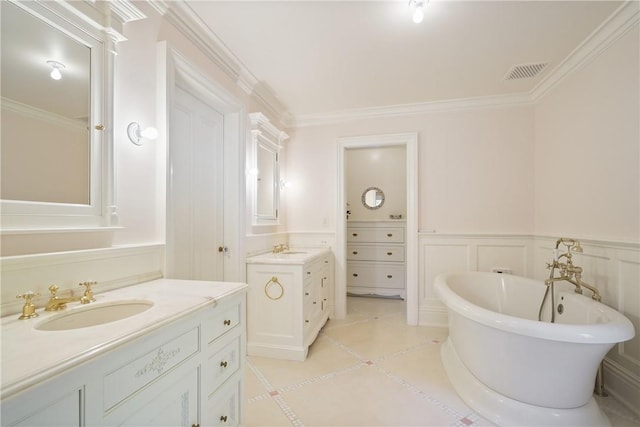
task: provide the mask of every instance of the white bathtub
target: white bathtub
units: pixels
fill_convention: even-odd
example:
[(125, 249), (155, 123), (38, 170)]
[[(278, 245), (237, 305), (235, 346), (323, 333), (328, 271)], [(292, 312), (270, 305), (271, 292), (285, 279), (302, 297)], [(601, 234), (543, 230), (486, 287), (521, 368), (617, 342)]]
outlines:
[[(617, 343), (631, 339), (635, 333), (632, 323), (616, 310), (572, 291), (558, 291), (562, 286), (556, 286), (556, 323), (536, 321), (545, 289), (543, 282), (516, 276), (493, 273), (470, 272), (439, 275), (435, 281), (436, 292), (449, 310), (449, 337), (442, 347), (442, 360), (448, 375), (457, 391), (466, 403), (488, 419), (502, 425), (608, 425), (608, 420), (600, 411), (592, 396), (598, 367), (607, 352)], [(548, 301), (545, 310), (548, 319), (550, 310)], [(562, 315), (557, 311), (562, 303)]]

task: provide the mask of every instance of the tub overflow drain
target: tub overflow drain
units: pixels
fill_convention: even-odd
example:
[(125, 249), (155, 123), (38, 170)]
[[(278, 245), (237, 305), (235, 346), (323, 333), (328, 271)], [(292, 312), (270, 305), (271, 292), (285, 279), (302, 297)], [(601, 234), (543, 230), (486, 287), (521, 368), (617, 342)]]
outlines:
[(557, 309), (558, 314), (562, 314), (564, 312), (564, 308), (563, 304), (558, 304)]

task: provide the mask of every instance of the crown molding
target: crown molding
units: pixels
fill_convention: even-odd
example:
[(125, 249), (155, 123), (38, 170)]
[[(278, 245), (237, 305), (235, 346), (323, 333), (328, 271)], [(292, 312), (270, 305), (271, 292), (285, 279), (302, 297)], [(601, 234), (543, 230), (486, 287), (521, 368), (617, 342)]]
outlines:
[(158, 13), (162, 16), (164, 16), (167, 12), (169, 8), (169, 6), (168, 1), (162, 0), (147, 0), (147, 3)]
[(256, 113), (251, 113), (248, 115), (250, 124), (252, 129), (252, 132), (260, 134), (266, 132), (270, 138), (270, 140), (277, 141), (277, 145), (279, 149), (286, 139), (287, 140), (290, 136), (283, 131), (282, 131), (272, 124), (268, 118), (263, 114), (258, 112)]
[(388, 106), (345, 110), (327, 113), (303, 115), (296, 116), (293, 122), (287, 123), (288, 127), (298, 128), (342, 123), (351, 121), (402, 116), (402, 117), (433, 113), (482, 109), (503, 108), (534, 105), (529, 93), (522, 93), (502, 96), (491, 96), (448, 100)]
[(612, 15), (597, 28), (542, 80), (530, 91), (531, 97), (536, 103), (566, 78), (600, 55), (616, 41), (629, 31), (640, 19), (640, 3), (636, 0), (628, 0), (612, 13)]
[(147, 16), (135, 6), (133, 4), (130, 0), (109, 0), (108, 5), (109, 9), (119, 16), (119, 17), (123, 23), (126, 23), (147, 18)]
[(165, 2), (159, 10), (166, 10), (164, 14), (170, 23), (175, 26), (183, 34), (246, 93), (254, 98), (264, 106), (267, 112), (284, 124), (286, 120), (291, 120), (291, 116), (275, 95), (273, 91), (255, 77), (251, 72), (202, 19), (184, 1)]

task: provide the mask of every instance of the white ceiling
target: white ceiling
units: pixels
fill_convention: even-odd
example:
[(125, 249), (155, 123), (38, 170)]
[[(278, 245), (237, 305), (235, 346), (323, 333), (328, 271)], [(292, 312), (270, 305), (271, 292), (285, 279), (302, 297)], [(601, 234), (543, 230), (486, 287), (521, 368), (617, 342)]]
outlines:
[[(263, 86), (270, 88), (294, 119), (327, 113), (448, 100), (510, 95), (530, 92), (619, 7), (620, 1), (431, 1), (426, 8), (424, 22), (413, 24), (407, 1), (218, 1), (191, 0), (187, 2), (195, 13)], [(549, 62), (549, 66), (535, 78), (507, 81), (503, 78), (512, 65)]]

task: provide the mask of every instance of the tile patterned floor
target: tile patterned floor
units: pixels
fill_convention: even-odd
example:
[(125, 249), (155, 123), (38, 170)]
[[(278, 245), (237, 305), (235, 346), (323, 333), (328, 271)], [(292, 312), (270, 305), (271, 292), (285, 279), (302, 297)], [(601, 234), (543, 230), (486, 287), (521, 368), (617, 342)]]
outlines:
[[(305, 363), (249, 356), (247, 362), (245, 389), (245, 426), (251, 426), (444, 426), (465, 427), (494, 425), (475, 413), (461, 401), (448, 381), (440, 360), (440, 344), (447, 336), (447, 328), (406, 326), (405, 301), (376, 298), (348, 297), (348, 317), (343, 320), (329, 320), (312, 346)], [(640, 427), (640, 421), (610, 397), (598, 401), (616, 427)]]

